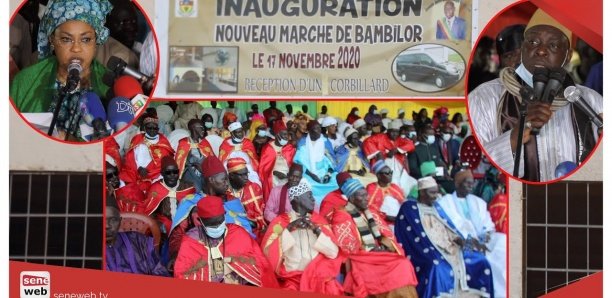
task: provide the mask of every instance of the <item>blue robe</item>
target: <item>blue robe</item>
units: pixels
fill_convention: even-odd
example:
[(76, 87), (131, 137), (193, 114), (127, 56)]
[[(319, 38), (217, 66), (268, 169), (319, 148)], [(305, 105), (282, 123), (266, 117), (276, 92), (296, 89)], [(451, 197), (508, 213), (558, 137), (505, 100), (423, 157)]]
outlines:
[[(421, 222), (420, 209), (418, 203), (412, 200), (407, 200), (401, 207), (395, 225), (395, 234), (413, 265), (415, 269), (419, 283), (417, 287), (417, 291), (420, 297), (438, 297), (444, 295), (449, 295), (458, 290), (460, 284), (467, 281), (468, 291), (487, 297), (493, 297), (493, 282), (491, 268), (485, 256), (481, 253), (464, 248), (458, 253), (462, 255), (462, 262), (465, 266), (463, 272), (467, 273), (464, 279), (454, 274), (452, 266), (430, 240), (425, 231)], [(461, 238), (460, 234), (438, 204), (434, 203), (435, 209), (445, 225)]]
[[(325, 146), (324, 158), (320, 161), (316, 163), (315, 168), (310, 168), (310, 152), (308, 152), (308, 146), (306, 146), (306, 139), (308, 136), (307, 134), (298, 141), (296, 153), (294, 157), (294, 162), (302, 165), (304, 170), (303, 174), (303, 178), (310, 184), (316, 204), (316, 211), (318, 212), (321, 202), (326, 195), (334, 190), (338, 189), (337, 180), (336, 182), (337, 169), (335, 152), (331, 143), (326, 137), (322, 136)], [(332, 169), (334, 171), (330, 174), (331, 178), (328, 183), (320, 183), (313, 180), (310, 176), (306, 174), (306, 170), (308, 170), (322, 179), (328, 173), (328, 169)]]
[[(254, 238), (256, 237), (252, 230), (250, 222), (247, 217), (246, 212), (240, 200), (235, 198), (224, 202), (225, 218), (226, 224), (235, 224), (242, 227)], [(172, 222), (172, 231), (177, 226), (191, 214), (191, 210), (196, 206), (200, 199), (205, 198), (206, 194), (197, 193), (192, 195), (188, 195), (182, 199), (178, 206)]]

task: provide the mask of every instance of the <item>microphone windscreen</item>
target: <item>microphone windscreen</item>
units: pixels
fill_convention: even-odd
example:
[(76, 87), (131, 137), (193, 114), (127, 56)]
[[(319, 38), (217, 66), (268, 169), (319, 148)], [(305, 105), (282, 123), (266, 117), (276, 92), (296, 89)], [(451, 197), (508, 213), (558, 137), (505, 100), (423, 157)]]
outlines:
[(124, 126), (130, 123), (134, 118), (134, 111), (131, 102), (128, 98), (124, 97), (116, 97), (111, 99), (108, 105), (108, 121), (112, 128), (116, 131), (120, 129)]
[(107, 64), (106, 65), (109, 70), (116, 73), (122, 71), (121, 69), (125, 67), (128, 64), (120, 58), (115, 56), (111, 56), (107, 62)]
[(107, 117), (106, 112), (100, 98), (96, 93), (92, 92), (85, 92), (80, 98), (80, 107), (83, 119), (87, 124), (91, 126), (91, 120), (98, 118), (102, 120), (102, 121), (106, 121)]
[(139, 94), (144, 94), (144, 93), (140, 84), (137, 80), (130, 76), (124, 75), (116, 79), (114, 84), (113, 89), (115, 96), (121, 97), (132, 98)]

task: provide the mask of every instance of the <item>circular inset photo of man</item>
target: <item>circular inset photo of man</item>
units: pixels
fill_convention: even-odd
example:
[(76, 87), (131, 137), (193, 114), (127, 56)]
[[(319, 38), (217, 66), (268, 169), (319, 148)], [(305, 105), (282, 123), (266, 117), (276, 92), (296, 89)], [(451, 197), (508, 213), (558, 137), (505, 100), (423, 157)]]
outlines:
[(423, 44), (406, 49), (400, 53), (393, 62), (392, 71), (396, 80), (404, 87), (419, 92), (437, 92), (451, 87), (459, 82), (463, 76), (465, 68), (465, 62), (462, 56), (452, 48), (436, 44)]
[(153, 89), (157, 65), (157, 47), (152, 28), (146, 15), (134, 0), (57, 0), (41, 1), (31, 0), (23, 2), (12, 18), (10, 28), (10, 96), (15, 109), (28, 124), (41, 133), (57, 140), (74, 143), (93, 142), (107, 137), (129, 125), (145, 105)]
[(549, 182), (563, 178), (572, 173), (589, 158), (601, 138), (603, 122), (602, 77), (602, 48), (601, 35), (590, 34), (589, 26), (577, 26), (577, 22), (562, 22), (564, 15), (556, 8), (542, 9), (529, 2), (524, 2), (507, 9), (492, 20), (482, 34), (474, 51), (468, 77), (468, 110), (474, 133), (491, 161), (504, 171), (514, 177), (527, 182)]

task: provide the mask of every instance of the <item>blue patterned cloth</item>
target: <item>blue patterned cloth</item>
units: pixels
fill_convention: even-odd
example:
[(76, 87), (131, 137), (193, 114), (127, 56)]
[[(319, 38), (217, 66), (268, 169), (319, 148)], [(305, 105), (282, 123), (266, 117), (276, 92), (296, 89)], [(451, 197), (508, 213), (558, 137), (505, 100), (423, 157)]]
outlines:
[(38, 43), (39, 59), (43, 59), (50, 55), (51, 51), (49, 43), (49, 36), (54, 32), (57, 27), (66, 22), (72, 20), (82, 21), (93, 27), (96, 33), (96, 44), (103, 44), (107, 39), (109, 35), (109, 29), (104, 26), (107, 14), (112, 10), (112, 6), (108, 0), (50, 0), (40, 23), (37, 39)]
[[(413, 265), (419, 281), (417, 291), (420, 297), (432, 297), (451, 296), (460, 288), (484, 297), (493, 297), (493, 278), (490, 265), (484, 254), (465, 248), (460, 252), (464, 266), (461, 271), (466, 276), (457, 276), (450, 263), (445, 258), (443, 253), (434, 246), (423, 227), (418, 202), (408, 199), (401, 207), (395, 225), (395, 234)], [(435, 211), (448, 228), (455, 232), (460, 238), (461, 236), (448, 217), (437, 203), (434, 203)]]
[[(246, 212), (240, 200), (236, 198), (224, 202), (225, 216), (225, 222), (228, 223), (235, 224), (243, 228), (254, 238), (256, 237), (252, 230), (251, 224), (247, 217)], [(171, 231), (191, 214), (191, 210), (196, 206), (200, 199), (205, 199), (206, 195), (199, 193), (188, 195), (182, 199), (178, 206), (174, 217), (172, 221), (172, 224)]]

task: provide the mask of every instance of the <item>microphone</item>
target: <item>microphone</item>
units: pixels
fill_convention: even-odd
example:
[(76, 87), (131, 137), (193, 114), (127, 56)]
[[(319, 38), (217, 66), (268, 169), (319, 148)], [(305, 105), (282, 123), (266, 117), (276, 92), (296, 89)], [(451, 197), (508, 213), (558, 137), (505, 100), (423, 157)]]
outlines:
[(568, 101), (577, 106), (581, 110), (588, 116), (590, 121), (594, 123), (599, 128), (603, 127), (603, 121), (601, 117), (593, 110), (582, 96), (582, 92), (574, 86), (568, 86), (564, 91), (564, 96)]
[(561, 89), (566, 77), (566, 71), (562, 68), (554, 68), (549, 71), (549, 79), (544, 90), (541, 100), (546, 103), (552, 103), (554, 99), (557, 95)]
[(96, 93), (92, 92), (87, 92), (81, 96), (79, 100), (79, 108), (81, 112), (82, 118), (87, 125), (91, 127), (94, 120), (98, 119), (102, 121), (102, 122), (106, 122), (107, 116), (103, 105), (99, 97)]
[(67, 68), (68, 72), (67, 80), (65, 88), (66, 88), (66, 92), (70, 92), (75, 90), (78, 85), (80, 81), (80, 74), (83, 70), (81, 65), (77, 62), (72, 62), (74, 63), (69, 64)]
[(115, 96), (120, 97), (132, 98), (139, 94), (144, 94), (143, 90), (139, 82), (134, 78), (130, 76), (124, 75), (116, 79), (113, 85), (113, 91)]
[(542, 96), (546, 85), (549, 79), (549, 72), (547, 68), (541, 67), (536, 67), (534, 71), (533, 78), (533, 85), (535, 99), (536, 101), (540, 101), (542, 100)]
[(134, 118), (134, 109), (131, 102), (128, 98), (122, 97), (116, 97), (111, 99), (107, 107), (108, 115), (108, 121), (111, 127), (114, 131), (118, 131), (128, 125)]
[(106, 67), (117, 75), (127, 75), (132, 77), (136, 79), (142, 85), (143, 89), (147, 91), (146, 93), (149, 94), (152, 89), (153, 82), (152, 78), (149, 77), (141, 73), (140, 72), (129, 67), (125, 61), (120, 58), (115, 56), (111, 56), (107, 63)]
[(138, 113), (141, 108), (144, 107), (148, 99), (148, 97), (142, 93), (144, 93), (140, 85), (137, 80), (129, 76), (125, 75), (118, 78), (115, 82), (113, 86), (113, 92), (116, 97), (123, 97), (131, 99), (131, 102), (133, 106), (134, 113)]

